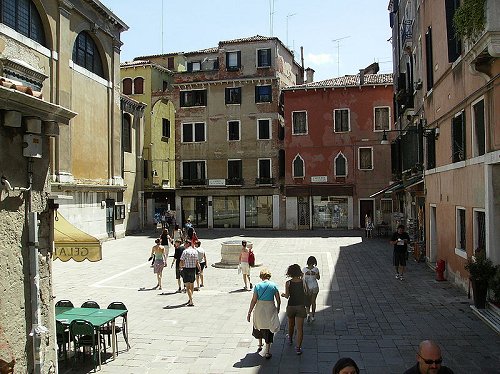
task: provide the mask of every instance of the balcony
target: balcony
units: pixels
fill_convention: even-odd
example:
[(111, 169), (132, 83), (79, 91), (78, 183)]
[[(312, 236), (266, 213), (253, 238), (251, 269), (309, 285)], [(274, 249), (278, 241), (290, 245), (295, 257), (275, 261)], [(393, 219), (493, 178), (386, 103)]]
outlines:
[(181, 179), (179, 184), (183, 187), (191, 187), (202, 186), (206, 186), (207, 182), (207, 180), (205, 179)]
[(400, 38), (402, 47), (404, 49), (410, 48), (411, 50), (412, 44), (412, 43), (413, 20), (406, 20), (406, 19), (402, 21), (400, 29), (401, 34)]
[(227, 178), (226, 181), (226, 186), (240, 186), (244, 185), (244, 179), (242, 178)]
[(500, 2), (497, 0), (485, 0), (485, 23), (484, 30), (476, 35), (465, 40), (464, 45), (465, 50), (464, 57), (465, 59), (476, 71), (484, 73), (490, 76), (494, 73), (490, 70), (492, 66), (491, 61), (495, 58), (500, 57)]
[(255, 184), (258, 185), (274, 185), (275, 183), (275, 178), (264, 177), (260, 177), (255, 179)]

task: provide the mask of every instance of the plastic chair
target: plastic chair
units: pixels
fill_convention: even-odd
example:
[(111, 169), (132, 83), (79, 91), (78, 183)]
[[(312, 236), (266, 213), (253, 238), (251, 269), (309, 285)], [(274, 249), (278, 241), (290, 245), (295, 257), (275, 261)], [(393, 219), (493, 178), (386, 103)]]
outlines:
[(72, 321), (69, 328), (71, 337), (73, 342), (75, 352), (74, 359), (74, 363), (76, 363), (77, 355), (79, 352), (80, 348), (87, 347), (92, 348), (92, 355), (94, 367), (94, 371), (96, 371), (97, 365), (97, 354), (101, 354), (98, 351), (99, 344), (95, 330), (93, 325), (89, 322), (85, 320), (77, 320)]
[(100, 307), (98, 303), (94, 301), (92, 301), (88, 300), (90, 301), (85, 301), (81, 306), (81, 308), (91, 308), (100, 309)]
[[(122, 326), (115, 326), (115, 333), (117, 334), (122, 331), (125, 342), (127, 346), (127, 351), (130, 347), (128, 340), (128, 323), (127, 316), (128, 312), (123, 315), (122, 322)], [(107, 309), (128, 310), (123, 302), (113, 302), (108, 305)], [(101, 332), (108, 335), (108, 345), (111, 345), (110, 341), (112, 333), (112, 329), (110, 323), (108, 325), (102, 328)], [(116, 350), (118, 353), (118, 342), (116, 342)]]
[(56, 334), (57, 338), (58, 350), (59, 356), (61, 352), (61, 348), (62, 348), (64, 355), (64, 360), (67, 361), (67, 347), (70, 343), (70, 336), (68, 327), (66, 326), (61, 322), (56, 320)]
[(58, 300), (60, 301), (56, 302), (55, 307), (74, 307), (73, 303), (69, 300)]

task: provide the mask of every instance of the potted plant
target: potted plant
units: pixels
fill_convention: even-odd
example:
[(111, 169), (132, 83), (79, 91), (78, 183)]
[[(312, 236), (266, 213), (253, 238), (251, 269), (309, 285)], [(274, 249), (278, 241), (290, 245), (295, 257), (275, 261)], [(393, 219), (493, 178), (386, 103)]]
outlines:
[(498, 307), (500, 307), (500, 266), (496, 266), (496, 271), (494, 275), (490, 281), (489, 286), (491, 292), (490, 295), (490, 301), (492, 301), (492, 303)]
[(468, 258), (468, 259), (464, 267), (469, 273), (469, 278), (472, 285), (474, 302), (475, 307), (479, 309), (484, 309), (486, 306), (486, 299), (489, 282), (494, 277), (496, 270), (496, 266), (494, 266), (491, 260), (486, 257), (483, 250), (476, 250), (476, 255)]

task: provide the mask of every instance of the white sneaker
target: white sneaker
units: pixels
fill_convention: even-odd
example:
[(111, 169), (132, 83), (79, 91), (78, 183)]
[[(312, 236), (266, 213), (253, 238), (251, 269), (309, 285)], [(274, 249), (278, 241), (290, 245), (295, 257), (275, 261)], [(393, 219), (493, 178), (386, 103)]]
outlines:
[(404, 279), (403, 275), (400, 275), (399, 279), (402, 281), (403, 279), (404, 281)]
[(315, 321), (315, 317), (313, 316), (311, 316), (310, 319), (311, 322)]
[(306, 321), (306, 322), (310, 322), (310, 318), (311, 318), (310, 314), (307, 314)]
[(395, 279), (400, 279), (400, 275), (401, 274), (397, 273), (396, 272)]

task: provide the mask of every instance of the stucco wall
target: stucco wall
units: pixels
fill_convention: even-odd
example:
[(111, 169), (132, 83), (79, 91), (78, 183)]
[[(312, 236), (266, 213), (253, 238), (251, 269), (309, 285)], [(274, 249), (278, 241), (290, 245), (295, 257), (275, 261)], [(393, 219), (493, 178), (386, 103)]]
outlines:
[[(32, 339), (28, 336), (31, 330), (32, 312), (30, 297), (30, 291), (28, 235), (28, 228), (25, 215), (29, 194), (28, 192), (14, 191), (6, 192), (3, 188), (0, 192), (0, 249), (0, 359), (9, 362), (15, 358), (15, 373), (32, 372)], [(40, 290), (42, 319), (41, 323), (51, 331), (42, 341), (41, 351), (44, 364), (43, 374), (54, 370), (56, 360), (55, 351), (56, 347), (53, 320), (53, 305), (51, 297), (51, 260), (47, 255), (49, 244), (50, 215), (47, 210), (46, 193), (49, 189), (47, 176), (48, 170), (48, 140), (45, 136), (42, 140), (44, 158), (33, 160), (33, 179), (31, 211), (38, 212), (40, 224), (39, 237), (40, 254), (39, 259)], [(22, 156), (22, 145), (23, 141), (21, 129), (8, 128), (0, 125), (0, 174), (6, 176), (12, 187), (28, 187), (28, 159)]]

